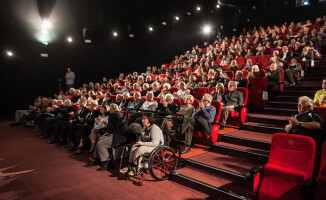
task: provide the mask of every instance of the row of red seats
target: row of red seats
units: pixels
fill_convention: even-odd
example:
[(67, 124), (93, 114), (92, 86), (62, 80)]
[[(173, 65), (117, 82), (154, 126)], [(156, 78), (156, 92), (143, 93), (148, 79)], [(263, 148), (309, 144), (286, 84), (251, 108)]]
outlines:
[[(308, 199), (312, 199), (313, 191), (313, 173), (315, 164), (316, 144), (314, 140), (310, 137), (283, 133), (276, 133), (272, 139), (270, 154), (268, 162), (265, 166), (251, 170), (253, 177), (253, 192), (256, 199), (272, 200), (277, 199), (303, 199), (305, 195)], [(321, 155), (321, 162), (317, 179), (315, 197), (316, 200), (326, 199), (326, 193), (325, 189), (326, 185), (326, 143), (324, 143)]]

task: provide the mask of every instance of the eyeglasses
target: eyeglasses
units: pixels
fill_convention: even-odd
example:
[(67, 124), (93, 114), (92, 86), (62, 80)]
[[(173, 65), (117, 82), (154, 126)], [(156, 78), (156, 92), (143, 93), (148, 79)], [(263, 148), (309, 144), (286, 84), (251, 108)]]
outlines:
[(208, 101), (210, 100), (204, 99), (201, 101)]
[(236, 86), (234, 85), (228, 85), (231, 86)]

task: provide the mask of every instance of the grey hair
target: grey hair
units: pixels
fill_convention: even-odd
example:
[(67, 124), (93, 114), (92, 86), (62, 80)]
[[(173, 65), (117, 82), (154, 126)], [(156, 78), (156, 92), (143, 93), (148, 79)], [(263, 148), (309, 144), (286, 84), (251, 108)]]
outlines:
[(253, 64), (252, 69), (255, 68), (259, 70), (259, 66), (258, 65), (254, 65)]
[(71, 100), (70, 99), (66, 99), (65, 102), (68, 102), (69, 107), (71, 104)]
[(302, 99), (305, 103), (304, 104), (305, 107), (311, 109), (309, 110), (313, 110), (314, 104), (313, 100), (307, 96), (302, 96), (298, 98), (298, 101), (302, 101)]
[(241, 77), (243, 74), (243, 72), (239, 70), (236, 72), (236, 74), (239, 73)]
[(92, 100), (91, 103), (92, 104), (96, 107), (98, 107), (98, 102), (96, 100)]
[(238, 82), (236, 81), (231, 81), (228, 83), (228, 87), (232, 84), (234, 84), (237, 89)]
[(205, 94), (204, 97), (206, 96), (207, 100), (211, 103), (213, 99), (212, 95), (208, 94)]
[(124, 97), (126, 95), (129, 99), (130, 95), (129, 92), (124, 92), (123, 95)]
[(165, 100), (167, 97), (167, 99), (172, 100), (174, 99), (174, 96), (173, 95), (169, 93), (170, 94), (166, 94), (165, 96)]
[(115, 111), (119, 109), (118, 105), (114, 103), (110, 104), (110, 111), (114, 112)]
[(171, 87), (169, 84), (165, 83), (163, 86), (163, 88), (168, 87), (169, 90)]

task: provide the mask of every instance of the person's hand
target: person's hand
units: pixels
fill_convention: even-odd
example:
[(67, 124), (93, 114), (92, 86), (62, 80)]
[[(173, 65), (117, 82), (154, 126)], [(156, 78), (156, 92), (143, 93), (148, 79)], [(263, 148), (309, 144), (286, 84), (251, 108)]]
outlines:
[(199, 109), (202, 110), (206, 107), (205, 106), (203, 102), (200, 102), (199, 105)]
[(163, 100), (162, 98), (161, 102), (165, 108), (167, 105), (167, 103), (164, 98)]
[(290, 117), (289, 122), (292, 126), (296, 125), (300, 125), (300, 123), (296, 118), (292, 117)]
[(96, 123), (100, 123), (100, 119), (98, 118), (96, 118), (95, 121)]
[(140, 142), (136, 142), (133, 146), (141, 146)]
[(75, 115), (74, 114), (74, 112), (72, 111), (68, 114), (71, 116)]

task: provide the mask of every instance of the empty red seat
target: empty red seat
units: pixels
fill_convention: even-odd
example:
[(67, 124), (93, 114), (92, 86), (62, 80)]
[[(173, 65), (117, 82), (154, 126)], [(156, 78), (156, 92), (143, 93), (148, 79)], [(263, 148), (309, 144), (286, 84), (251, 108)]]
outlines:
[(239, 57), (237, 58), (236, 58), (238, 69), (239, 70), (241, 70), (245, 64), (245, 57)]
[(157, 74), (152, 74), (151, 77), (151, 81), (155, 81), (156, 79)]
[(242, 77), (247, 77), (247, 76), (249, 72), (248, 70), (241, 70), (243, 74)]
[(226, 75), (232, 80), (234, 80), (234, 72), (232, 71), (223, 71), (222, 73), (228, 74)]
[(196, 87), (194, 90), (194, 97), (195, 99), (199, 99), (203, 97), (205, 95), (203, 94), (209, 93), (209, 89), (206, 87)]
[(325, 142), (322, 148), (321, 159), (319, 174), (317, 178), (316, 189), (315, 196), (315, 200), (317, 200), (326, 199), (326, 189), (325, 191), (326, 185), (326, 144)]
[(268, 163), (263, 167), (263, 171), (254, 176), (253, 190), (257, 200), (271, 200), (282, 199), (286, 200), (293, 199), (302, 199), (300, 196), (300, 187), (304, 181), (311, 178), (313, 173), (315, 157), (315, 151), (316, 145), (314, 141), (311, 137), (290, 134), (280, 133), (276, 133), (272, 138), (271, 148)]
[(262, 98), (263, 92), (267, 92), (268, 83), (268, 79), (265, 77), (260, 77), (256, 78), (251, 78), (250, 81), (248, 88), (249, 92), (248, 99), (248, 106), (256, 110), (262, 110), (266, 105), (267, 101), (262, 100)]
[[(211, 139), (213, 143), (216, 143), (218, 138), (218, 134), (220, 126), (219, 124), (220, 118), (221, 113), (222, 105), (219, 101), (213, 100), (210, 104), (216, 108), (216, 114), (213, 125), (212, 126), (212, 130)], [(194, 130), (193, 135), (195, 137), (201, 137), (205, 136), (204, 130), (200, 131), (198, 130)]]
[(257, 56), (251, 56), (246, 58), (248, 59), (246, 60), (251, 59), (252, 61), (252, 65), (258, 64), (257, 63)]
[(263, 63), (269, 62), (270, 56), (268, 55), (261, 55), (257, 57), (259, 58), (258, 59), (257, 64), (260, 65)]

